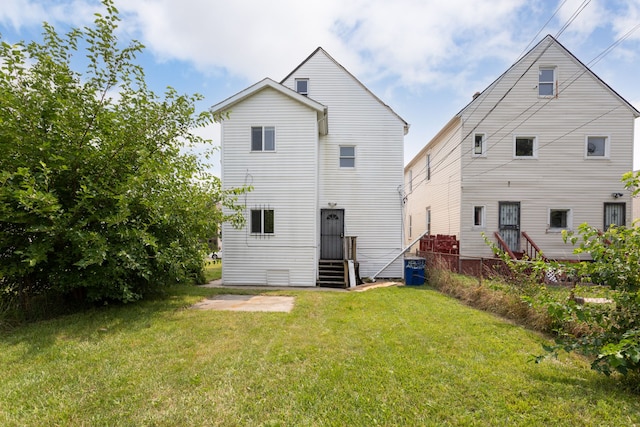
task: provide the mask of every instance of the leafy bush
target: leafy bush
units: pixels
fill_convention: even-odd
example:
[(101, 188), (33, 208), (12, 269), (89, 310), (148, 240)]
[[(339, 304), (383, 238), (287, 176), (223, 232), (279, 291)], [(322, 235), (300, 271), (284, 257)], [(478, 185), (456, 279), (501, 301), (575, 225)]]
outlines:
[[(239, 191), (223, 192), (218, 179), (207, 172), (206, 165), (194, 156), (186, 153), (186, 148), (205, 141), (190, 131), (195, 128), (210, 124), (214, 119), (209, 111), (196, 114), (194, 104), (202, 97), (179, 95), (169, 87), (162, 99), (146, 86), (143, 70), (133, 61), (143, 48), (137, 41), (121, 48), (115, 35), (119, 18), (111, 0), (105, 0), (106, 15), (97, 14), (94, 27), (72, 30), (63, 38), (50, 25), (44, 24), (44, 41), (11, 45), (3, 41), (0, 46), (0, 296), (5, 301), (21, 301), (48, 291), (77, 295), (90, 301), (113, 300), (126, 302), (137, 300), (151, 287), (201, 278), (206, 238), (217, 234), (217, 224), (224, 220), (242, 223), (241, 215), (224, 218), (217, 204), (234, 208), (234, 197)], [(73, 71), (72, 64), (83, 62), (75, 57), (82, 50), (86, 53), (84, 74)]]

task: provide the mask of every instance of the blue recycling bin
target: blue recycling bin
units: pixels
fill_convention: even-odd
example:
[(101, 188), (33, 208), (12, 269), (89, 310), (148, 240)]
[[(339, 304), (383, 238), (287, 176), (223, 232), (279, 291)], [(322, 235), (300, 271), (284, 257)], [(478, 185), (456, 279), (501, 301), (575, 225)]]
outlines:
[(405, 285), (414, 286), (419, 286), (425, 284), (425, 278), (426, 258), (413, 257), (409, 258), (404, 258)]

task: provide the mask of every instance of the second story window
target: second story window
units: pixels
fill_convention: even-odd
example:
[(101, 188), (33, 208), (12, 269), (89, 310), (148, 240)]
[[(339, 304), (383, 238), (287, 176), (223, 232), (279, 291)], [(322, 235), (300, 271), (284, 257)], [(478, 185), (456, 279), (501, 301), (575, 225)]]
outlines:
[(535, 137), (516, 136), (514, 143), (514, 158), (537, 158), (537, 138)]
[(431, 155), (429, 154), (427, 154), (426, 159), (426, 179), (428, 182), (431, 178)]
[(608, 136), (587, 136), (586, 141), (586, 158), (608, 158), (609, 154)]
[(541, 67), (539, 70), (539, 77), (538, 88), (539, 96), (544, 97), (551, 97), (556, 95), (555, 82), (556, 78), (555, 77), (556, 71), (555, 67)]
[(355, 146), (340, 146), (340, 153), (339, 164), (341, 168), (355, 168)]
[(260, 127), (251, 127), (251, 151), (275, 151), (275, 127), (270, 127), (266, 126), (264, 127), (258, 126)]
[(483, 133), (478, 133), (474, 134), (474, 139), (473, 156), (477, 157), (484, 156), (486, 153), (486, 149), (485, 134)]
[(300, 94), (304, 95), (308, 95), (308, 93), (309, 79), (295, 79), (295, 90)]

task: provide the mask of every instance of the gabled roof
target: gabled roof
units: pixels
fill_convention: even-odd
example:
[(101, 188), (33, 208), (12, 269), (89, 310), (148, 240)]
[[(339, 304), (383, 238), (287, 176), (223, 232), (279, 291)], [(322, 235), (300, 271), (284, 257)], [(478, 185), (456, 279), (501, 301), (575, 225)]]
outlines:
[(601, 86), (607, 90), (632, 112), (635, 118), (640, 117), (640, 112), (630, 103), (614, 90), (593, 72), (565, 47), (552, 36), (547, 35), (535, 46), (526, 53), (480, 93), (476, 94), (472, 100), (455, 115), (450, 120), (405, 166), (405, 172), (411, 168), (417, 161), (417, 159), (421, 158), (428, 149), (432, 149), (434, 144), (445, 131), (450, 129), (453, 125), (459, 125), (464, 112), (476, 103), (483, 102), (483, 95), (487, 93), (506, 75), (512, 71), (515, 67), (524, 61), (544, 43), (547, 43), (545, 50), (551, 45), (555, 45), (561, 49), (568, 57), (584, 68), (584, 72), (592, 76)]
[(535, 46), (531, 49), (503, 73), (477, 96), (474, 96), (473, 100), (462, 109), (456, 116), (461, 116), (463, 112), (476, 102), (481, 102), (482, 95), (492, 88), (494, 86), (506, 75), (519, 64), (524, 61), (528, 57), (544, 43), (548, 43), (546, 49), (553, 44), (560, 48), (564, 53), (578, 64), (584, 68), (585, 72), (589, 74), (607, 90), (613, 94), (617, 98), (629, 109), (636, 118), (640, 117), (640, 112), (630, 103), (614, 90), (588, 67), (552, 36), (548, 34)]
[(264, 79), (211, 107), (210, 110), (213, 114), (220, 114), (229, 110), (235, 105), (263, 90), (269, 88), (274, 90), (316, 111), (317, 113), (321, 134), (327, 134), (327, 122), (326, 117), (327, 111), (327, 107), (281, 84), (276, 82), (269, 78)]
[(395, 116), (404, 124), (404, 132), (405, 136), (408, 133), (410, 125), (389, 106), (385, 103), (372, 92), (344, 67), (338, 62), (321, 47), (316, 48), (310, 55), (295, 68), (284, 78), (280, 82), (282, 85), (286, 81), (298, 70), (306, 63), (312, 58), (321, 52), (337, 66), (345, 72), (349, 76), (378, 102), (391, 112)]

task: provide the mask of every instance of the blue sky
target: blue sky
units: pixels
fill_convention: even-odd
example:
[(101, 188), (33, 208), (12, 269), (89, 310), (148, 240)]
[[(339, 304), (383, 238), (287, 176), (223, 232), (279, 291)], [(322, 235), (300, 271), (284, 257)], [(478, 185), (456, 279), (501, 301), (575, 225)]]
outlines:
[[(471, 100), (472, 94), (485, 88), (512, 64), (517, 58), (547, 34), (551, 34), (630, 103), (640, 110), (640, 0), (334, 0), (312, 1), (288, 0), (114, 0), (122, 16), (119, 38), (124, 41), (136, 38), (146, 45), (145, 53), (139, 58), (151, 87), (160, 94), (170, 85), (182, 93), (201, 93), (206, 99), (197, 107), (206, 109), (265, 77), (280, 81), (320, 45), (409, 123), (412, 127), (405, 139), (405, 160), (409, 161), (451, 118)], [(62, 31), (71, 26), (83, 26), (92, 22), (94, 13), (103, 10), (96, 0), (4, 0), (0, 12), (0, 32), (5, 42), (40, 39), (42, 21), (46, 21)], [(219, 129), (213, 126), (197, 132), (219, 144)], [(596, 63), (591, 62), (626, 35), (625, 39)], [(640, 125), (636, 122), (636, 150), (640, 152)], [(636, 153), (635, 166), (640, 167), (640, 153)], [(219, 161), (214, 159), (214, 171), (219, 172)]]

